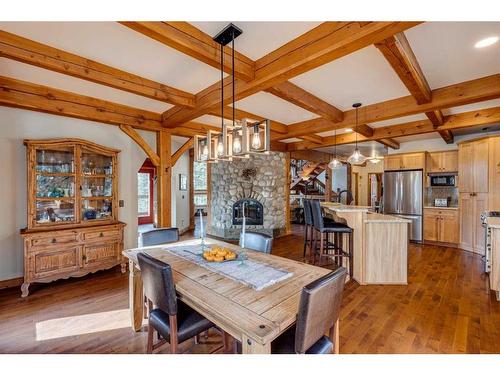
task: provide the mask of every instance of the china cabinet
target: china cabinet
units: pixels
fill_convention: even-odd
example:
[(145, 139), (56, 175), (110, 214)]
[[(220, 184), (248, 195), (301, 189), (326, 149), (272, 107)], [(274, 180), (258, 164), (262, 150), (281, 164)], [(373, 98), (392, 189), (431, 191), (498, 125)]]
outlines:
[(29, 285), (35, 282), (48, 282), (58, 279), (79, 276), (121, 264), (123, 272), (125, 265), (122, 258), (124, 223), (117, 221), (118, 195), (118, 150), (98, 145), (88, 141), (76, 139), (53, 139), (51, 140), (24, 140), (27, 151), (28, 213), (27, 228), (20, 231), (24, 241), (24, 282), (22, 286), (22, 297), (27, 296)]

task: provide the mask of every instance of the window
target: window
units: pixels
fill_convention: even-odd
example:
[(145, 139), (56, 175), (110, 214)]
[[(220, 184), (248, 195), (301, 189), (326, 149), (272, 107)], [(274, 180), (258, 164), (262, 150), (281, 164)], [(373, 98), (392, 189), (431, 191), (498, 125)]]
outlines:
[(151, 216), (150, 208), (151, 206), (151, 198), (150, 193), (151, 189), (150, 182), (150, 173), (139, 172), (138, 175), (138, 217), (147, 217)]
[(193, 178), (194, 198), (194, 202), (195, 208), (202, 207), (207, 205), (207, 163), (194, 162), (193, 174), (194, 174)]

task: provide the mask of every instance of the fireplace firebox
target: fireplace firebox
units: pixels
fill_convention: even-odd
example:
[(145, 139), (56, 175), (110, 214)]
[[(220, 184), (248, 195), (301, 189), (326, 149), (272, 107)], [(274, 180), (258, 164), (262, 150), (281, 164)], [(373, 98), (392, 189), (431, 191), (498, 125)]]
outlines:
[(254, 199), (248, 198), (237, 200), (233, 205), (233, 225), (242, 225), (243, 221), (243, 203), (245, 203), (245, 209), (246, 225), (263, 225), (263, 208), (262, 204), (258, 201)]

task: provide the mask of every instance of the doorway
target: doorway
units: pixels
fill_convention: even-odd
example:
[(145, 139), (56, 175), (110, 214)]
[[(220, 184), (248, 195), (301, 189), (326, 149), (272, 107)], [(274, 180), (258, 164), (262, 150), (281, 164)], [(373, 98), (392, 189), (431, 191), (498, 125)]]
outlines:
[(155, 211), (154, 206), (155, 198), (154, 194), (155, 176), (156, 170), (150, 159), (146, 159), (137, 174), (138, 188), (137, 198), (138, 202), (138, 225), (152, 225), (155, 220), (154, 213)]
[(367, 204), (373, 207), (379, 206), (382, 195), (382, 188), (383, 173), (368, 173)]

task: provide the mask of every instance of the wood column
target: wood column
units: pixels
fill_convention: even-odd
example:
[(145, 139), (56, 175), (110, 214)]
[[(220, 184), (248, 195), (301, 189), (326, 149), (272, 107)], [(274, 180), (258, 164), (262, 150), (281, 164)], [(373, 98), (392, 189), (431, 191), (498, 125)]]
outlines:
[(291, 231), (291, 227), (290, 222), (291, 218), (290, 207), (290, 197), (291, 175), (291, 161), (290, 152), (285, 152), (285, 177), (286, 175), (285, 182), (285, 233), (290, 235)]
[(195, 227), (195, 223), (194, 200), (194, 149), (190, 149), (189, 152), (189, 201), (190, 199), (189, 206), (189, 229), (194, 231)]
[(160, 160), (160, 164), (157, 170), (157, 227), (171, 227), (171, 166), (171, 135), (169, 131), (163, 130), (158, 132), (157, 133), (157, 153)]

